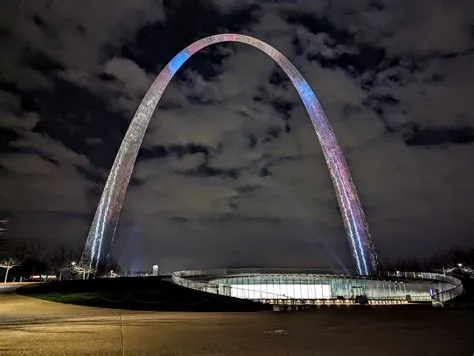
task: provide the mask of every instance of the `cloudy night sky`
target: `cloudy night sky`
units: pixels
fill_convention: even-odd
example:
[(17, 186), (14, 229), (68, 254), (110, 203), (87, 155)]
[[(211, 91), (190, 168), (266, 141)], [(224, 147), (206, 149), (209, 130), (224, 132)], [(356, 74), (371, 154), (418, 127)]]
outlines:
[[(38, 240), (51, 251), (61, 244), (81, 251), (105, 181), (126, 128), (152, 80), (177, 52), (204, 36), (227, 32), (252, 35), (274, 46), (294, 63), (315, 91), (342, 146), (363, 203), (376, 247), (382, 260), (425, 256), (454, 247), (472, 247), (474, 234), (473, 208), (474, 192), (474, 2), (470, 0), (448, 1), (351, 0), (250, 1), (242, 0), (25, 1), (3, 0), (0, 4), (0, 217), (10, 217), (9, 235), (15, 243)], [(353, 268), (337, 203), (320, 147), (308, 117), (294, 88), (270, 57), (246, 44), (217, 44), (196, 54), (181, 68), (163, 96), (148, 128), (124, 205), (112, 253), (125, 269), (143, 269), (156, 262), (166, 271), (189, 268), (241, 266)]]

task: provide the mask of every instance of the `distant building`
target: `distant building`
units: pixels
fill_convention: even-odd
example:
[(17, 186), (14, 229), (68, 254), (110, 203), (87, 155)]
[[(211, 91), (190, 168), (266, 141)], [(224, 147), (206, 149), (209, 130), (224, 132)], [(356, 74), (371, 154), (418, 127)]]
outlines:
[(152, 267), (152, 275), (154, 276), (158, 276), (159, 274), (159, 266), (156, 264), (155, 263)]
[(130, 269), (127, 273), (127, 277), (149, 277), (158, 276), (159, 274), (159, 266), (156, 264), (155, 263), (152, 267), (151, 271), (130, 271)]
[(32, 275), (28, 278), (27, 279), (28, 281), (37, 282), (46, 282), (53, 281), (57, 279), (56, 275)]

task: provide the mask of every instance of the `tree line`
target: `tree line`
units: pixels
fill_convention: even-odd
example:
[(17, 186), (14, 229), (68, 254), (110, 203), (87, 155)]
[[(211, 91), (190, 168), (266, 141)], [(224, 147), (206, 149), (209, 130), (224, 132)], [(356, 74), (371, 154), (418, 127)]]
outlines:
[[(67, 248), (63, 245), (61, 245), (51, 253), (47, 253), (39, 240), (32, 242), (23, 242), (14, 248), (10, 248), (8, 253), (4, 247), (8, 244), (3, 238), (0, 242), (0, 281), (20, 281), (21, 278), (26, 279), (33, 275), (53, 275), (58, 277), (66, 270), (72, 271), (74, 266), (80, 260), (80, 252), (71, 248)], [(121, 269), (119, 265), (114, 259), (110, 259), (107, 263), (99, 264), (98, 275), (104, 275), (112, 270), (116, 273), (120, 273)]]
[(438, 253), (426, 258), (401, 258), (393, 262), (383, 264), (385, 270), (416, 271), (440, 271), (440, 270), (453, 268), (458, 266), (473, 267), (474, 265), (474, 248), (469, 249), (453, 248), (445, 252)]

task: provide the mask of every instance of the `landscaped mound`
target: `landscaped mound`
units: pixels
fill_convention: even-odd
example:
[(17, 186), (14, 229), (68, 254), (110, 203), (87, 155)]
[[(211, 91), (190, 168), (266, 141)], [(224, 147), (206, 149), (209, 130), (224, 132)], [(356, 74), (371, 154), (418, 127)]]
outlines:
[(50, 301), (98, 307), (139, 310), (213, 312), (238, 312), (268, 310), (271, 306), (246, 300), (211, 294), (181, 287), (174, 284), (167, 278), (157, 277), (144, 277), (142, 278), (117, 278), (53, 282), (23, 287), (17, 290), (18, 294), (34, 297)]

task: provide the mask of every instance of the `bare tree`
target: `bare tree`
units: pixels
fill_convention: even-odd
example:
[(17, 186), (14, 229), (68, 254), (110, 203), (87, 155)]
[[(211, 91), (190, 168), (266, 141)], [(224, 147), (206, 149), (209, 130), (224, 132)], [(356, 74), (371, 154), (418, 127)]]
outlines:
[(35, 241), (31, 241), (28, 248), (30, 257), (36, 260), (41, 260), (43, 256), (43, 247), (39, 239)]
[(0, 262), (0, 267), (6, 269), (4, 281), (5, 284), (7, 282), (8, 274), (11, 268), (15, 267), (21, 264), (20, 263), (17, 259), (16, 259), (12, 257), (8, 257), (10, 258), (6, 258), (1, 261)]
[(16, 246), (14, 251), (13, 254), (17, 259), (21, 261), (25, 261), (29, 256), (30, 258), (30, 251), (25, 241), (23, 241), (18, 245)]
[(113, 258), (109, 258), (106, 262), (99, 263), (96, 273), (96, 277), (100, 277), (113, 275), (116, 274), (120, 275), (122, 273), (122, 269), (119, 263)]
[(94, 271), (94, 269), (89, 267), (88, 266), (75, 263), (72, 263), (71, 266), (71, 271), (80, 275), (81, 277), (81, 279), (88, 279), (90, 275), (92, 275)]
[(73, 256), (74, 254), (72, 250), (67, 251), (64, 245), (60, 245), (58, 249), (50, 256), (49, 261), (52, 272), (56, 274), (61, 272), (60, 271), (70, 266), (73, 261)]

